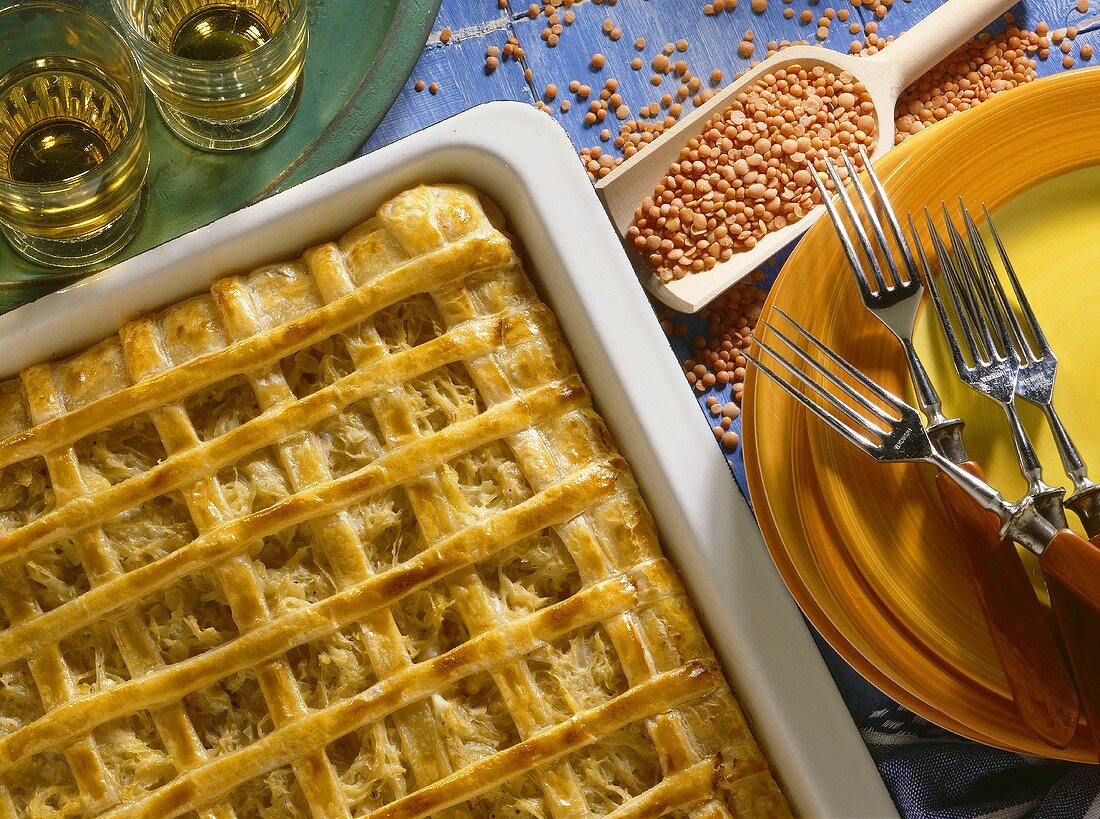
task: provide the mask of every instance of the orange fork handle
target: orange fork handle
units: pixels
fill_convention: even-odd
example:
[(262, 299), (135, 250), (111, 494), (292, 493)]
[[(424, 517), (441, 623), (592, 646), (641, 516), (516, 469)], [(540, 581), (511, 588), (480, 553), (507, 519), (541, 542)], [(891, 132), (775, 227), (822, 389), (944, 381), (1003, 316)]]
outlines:
[(1071, 532), (1065, 531), (1058, 534), (1039, 560), (1047, 579), (1052, 605), (1071, 662), (1094, 745), (1100, 757), (1100, 638), (1100, 535), (1089, 542)]
[[(1023, 721), (1035, 736), (1055, 748), (1066, 748), (1076, 732), (1080, 710), (1077, 692), (1051, 623), (1037, 597), (1015, 545), (999, 537), (1000, 519), (980, 506), (944, 474), (937, 475), (937, 484), (944, 503), (958, 530), (967, 555), (975, 588), (1016, 707)], [(984, 479), (981, 469), (972, 461), (960, 465), (975, 476)]]
[(1056, 579), (1100, 618), (1100, 548), (1071, 531), (1063, 530), (1057, 534), (1040, 557), (1040, 563), (1046, 576)]

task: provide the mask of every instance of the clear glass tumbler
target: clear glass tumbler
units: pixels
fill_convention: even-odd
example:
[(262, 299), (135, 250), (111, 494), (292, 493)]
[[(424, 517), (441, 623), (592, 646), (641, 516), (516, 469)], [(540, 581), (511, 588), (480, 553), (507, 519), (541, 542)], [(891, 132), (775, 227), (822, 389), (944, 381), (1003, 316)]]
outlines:
[(307, 40), (307, 0), (111, 0), (124, 35), (134, 51), (163, 118), (177, 136), (200, 149), (223, 151), (255, 147), (274, 137), (290, 120), (298, 104)]
[(136, 234), (143, 218), (149, 154), (144, 125), (145, 91), (138, 68), (122, 38), (100, 18), (79, 9), (49, 0), (33, 0), (0, 10), (0, 135), (0, 228), (16, 251), (32, 261), (49, 266), (73, 268), (95, 264), (120, 251)]

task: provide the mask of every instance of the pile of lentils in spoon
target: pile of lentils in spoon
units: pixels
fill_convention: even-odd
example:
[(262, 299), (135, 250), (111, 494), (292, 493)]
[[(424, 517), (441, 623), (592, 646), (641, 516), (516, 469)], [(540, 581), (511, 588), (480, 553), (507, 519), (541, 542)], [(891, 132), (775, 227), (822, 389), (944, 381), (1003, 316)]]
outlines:
[(710, 269), (741, 251), (751, 249), (768, 233), (798, 221), (821, 201), (810, 167), (824, 172), (826, 160), (837, 162), (845, 153), (860, 167), (859, 147), (873, 152), (877, 130), (873, 104), (864, 85), (846, 72), (835, 73), (820, 65), (805, 70), (796, 64), (768, 73), (738, 95), (731, 106), (711, 116), (698, 137), (689, 140), (654, 191), (637, 210), (627, 238), (650, 261), (657, 275), (664, 283)]

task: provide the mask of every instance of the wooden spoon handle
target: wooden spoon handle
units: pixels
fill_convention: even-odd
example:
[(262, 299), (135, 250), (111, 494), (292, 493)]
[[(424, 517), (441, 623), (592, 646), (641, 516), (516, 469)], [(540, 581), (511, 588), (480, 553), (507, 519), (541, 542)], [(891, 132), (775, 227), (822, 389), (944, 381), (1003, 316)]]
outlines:
[(895, 83), (899, 92), (939, 62), (957, 47), (971, 38), (1012, 6), (1016, 0), (949, 0), (903, 34), (886, 49), (867, 59), (890, 66), (896, 78)]
[[(1056, 748), (1066, 748), (1076, 732), (1080, 708), (1076, 691), (1050, 622), (1044, 612), (1014, 544), (999, 538), (1000, 521), (995, 515), (979, 506), (945, 474), (939, 473), (937, 483), (942, 499), (958, 530), (967, 555), (975, 588), (1016, 707), (1023, 721), (1036, 737)], [(960, 465), (975, 476), (984, 479), (980, 468), (971, 461)]]

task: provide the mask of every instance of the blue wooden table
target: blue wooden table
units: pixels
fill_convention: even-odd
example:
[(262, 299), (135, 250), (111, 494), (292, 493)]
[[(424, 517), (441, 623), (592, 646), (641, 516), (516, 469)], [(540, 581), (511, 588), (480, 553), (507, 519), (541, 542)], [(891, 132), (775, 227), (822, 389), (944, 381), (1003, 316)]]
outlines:
[[(611, 115), (603, 124), (585, 125), (586, 105), (567, 92), (573, 79), (598, 90), (609, 76), (618, 79), (620, 92), (633, 115), (680, 84), (670, 74), (658, 88), (651, 83), (650, 61), (661, 45), (687, 39), (688, 50), (674, 58), (686, 60), (693, 75), (708, 79), (717, 68), (727, 81), (750, 64), (736, 49), (747, 29), (753, 29), (759, 58), (770, 40), (807, 40), (846, 52), (853, 39), (847, 24), (832, 23), (827, 40), (817, 40), (817, 20), (828, 8), (849, 10), (852, 22), (877, 22), (879, 36), (899, 35), (945, 0), (897, 0), (883, 20), (849, 0), (792, 0), (793, 19), (782, 17), (786, 2), (771, 0), (765, 14), (753, 13), (750, 0), (741, 0), (734, 11), (703, 15), (704, 0), (575, 0), (573, 24), (565, 26), (556, 47), (549, 47), (542, 38), (546, 17), (529, 18), (527, 2), (514, 0), (503, 10), (496, 0), (444, 0), (435, 29), (406, 86), (381, 125), (363, 146), (363, 154), (481, 103), (494, 100), (545, 101), (579, 150), (597, 145), (616, 154), (613, 144), (600, 140), (603, 128), (617, 135), (619, 122)], [(882, 697), (822, 643), (822, 651), (903, 813), (909, 816), (1100, 816), (1100, 772), (1083, 766), (1046, 765), (945, 735)], [(1031, 30), (1042, 20), (1053, 29), (1076, 24), (1082, 19), (1074, 0), (1025, 0), (1012, 9), (1018, 25)], [(525, 50), (522, 61), (505, 59), (492, 71), (486, 69), (486, 52), (493, 47), (502, 51), (510, 36)], [(670, 341), (680, 361), (690, 356), (689, 340), (703, 329), (697, 317), (681, 317), (689, 328), (685, 337)], [(1040, 77), (1063, 71), (1062, 53), (1052, 47), (1050, 59), (1038, 63)], [(737, 480), (745, 490), (742, 454), (737, 450), (725, 453)], [(1084, 42), (1100, 48), (1100, 32), (1081, 33), (1072, 53)], [(709, 396), (731, 400), (728, 387), (699, 394), (701, 410)], [(615, 42), (603, 30), (607, 18), (623, 33)], [(601, 71), (591, 67), (592, 55), (603, 54), (607, 64)], [(557, 100), (545, 100), (545, 88), (557, 86)], [(802, 9), (813, 11), (813, 22), (801, 23)], [(635, 71), (629, 63), (641, 56), (643, 68)], [(711, 425), (710, 415), (703, 411), (698, 423)], [(773, 281), (778, 269), (772, 267), (763, 286)], [(559, 110), (564, 99), (572, 101), (569, 112)], [(639, 37), (648, 41), (644, 50), (634, 46)], [(1100, 2), (1092, 0), (1094, 14), (1100, 11)]]

